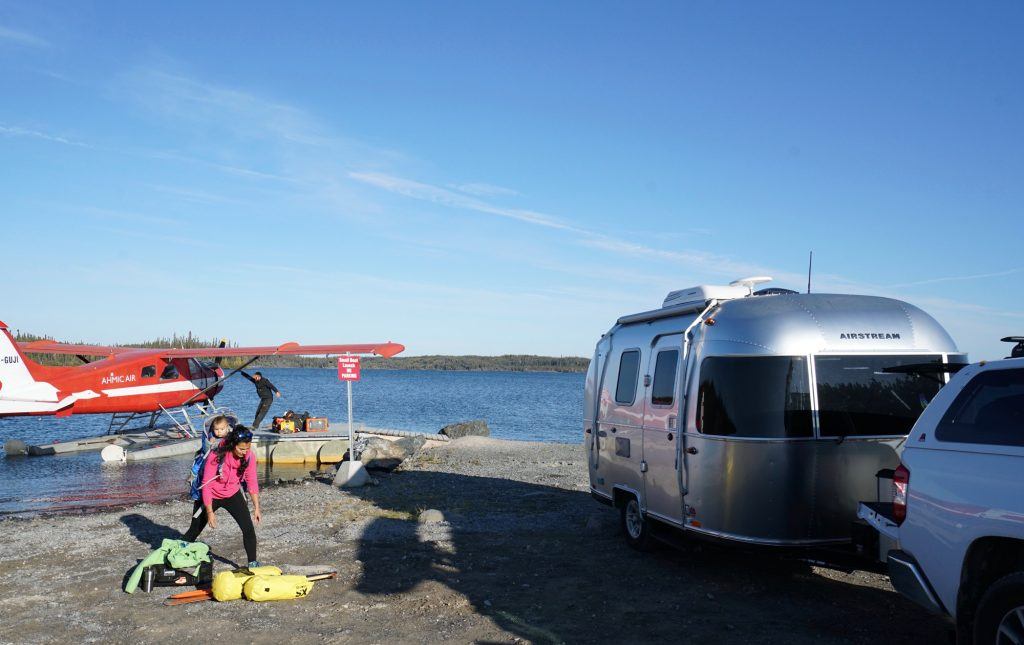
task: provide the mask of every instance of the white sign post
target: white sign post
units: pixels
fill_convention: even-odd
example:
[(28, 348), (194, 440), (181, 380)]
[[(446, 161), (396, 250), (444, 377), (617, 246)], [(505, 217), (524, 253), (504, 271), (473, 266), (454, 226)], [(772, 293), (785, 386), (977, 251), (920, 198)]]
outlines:
[(359, 356), (346, 355), (338, 356), (337, 362), (338, 368), (338, 378), (346, 383), (347, 395), (348, 425), (348, 453), (350, 462), (354, 460), (353, 443), (354, 445), (353, 428), (353, 413), (352, 382), (360, 380), (360, 360)]

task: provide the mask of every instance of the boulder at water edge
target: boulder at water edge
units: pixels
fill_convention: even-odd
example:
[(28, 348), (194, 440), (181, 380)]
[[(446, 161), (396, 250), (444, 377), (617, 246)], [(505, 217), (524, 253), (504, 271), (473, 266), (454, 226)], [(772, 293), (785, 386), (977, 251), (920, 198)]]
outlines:
[(393, 443), (402, 448), (406, 453), (406, 458), (413, 456), (416, 453), (424, 446), (427, 440), (425, 436), (417, 436), (401, 438)]
[(480, 436), (487, 437), (490, 435), (489, 428), (485, 420), (479, 419), (451, 424), (441, 429), (439, 433), (447, 436), (452, 439), (456, 439), (467, 436)]
[(366, 468), (376, 470), (393, 471), (406, 459), (411, 456), (420, 449), (426, 440), (421, 437), (413, 437), (405, 438), (395, 441), (391, 441), (378, 437), (368, 437), (360, 455), (360, 460)]

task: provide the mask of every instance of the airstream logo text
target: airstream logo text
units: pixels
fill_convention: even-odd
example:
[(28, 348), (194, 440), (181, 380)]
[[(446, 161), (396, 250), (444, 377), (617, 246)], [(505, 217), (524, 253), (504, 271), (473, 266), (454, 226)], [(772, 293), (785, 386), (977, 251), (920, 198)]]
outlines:
[(115, 375), (114, 373), (110, 373), (110, 375), (101, 378), (101, 385), (120, 384), (134, 382), (136, 381), (136, 374), (122, 375)]
[(840, 333), (840, 339), (876, 339), (880, 340), (885, 339), (900, 339), (901, 337), (899, 333)]

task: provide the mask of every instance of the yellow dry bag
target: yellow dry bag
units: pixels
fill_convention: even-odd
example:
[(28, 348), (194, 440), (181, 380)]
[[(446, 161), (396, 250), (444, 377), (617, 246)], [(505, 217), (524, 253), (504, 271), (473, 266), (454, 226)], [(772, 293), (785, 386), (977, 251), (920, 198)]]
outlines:
[(285, 575), (273, 576), (257, 575), (246, 581), (244, 585), (244, 596), (250, 600), (257, 601), (287, 600), (305, 597), (313, 587), (314, 583), (301, 575)]
[(281, 570), (273, 566), (262, 566), (249, 569), (243, 569), (231, 571), (224, 571), (215, 575), (212, 584), (211, 591), (215, 600), (220, 601), (227, 601), (241, 599), (243, 594), (243, 585), (249, 580), (257, 576), (269, 577), (281, 575)]

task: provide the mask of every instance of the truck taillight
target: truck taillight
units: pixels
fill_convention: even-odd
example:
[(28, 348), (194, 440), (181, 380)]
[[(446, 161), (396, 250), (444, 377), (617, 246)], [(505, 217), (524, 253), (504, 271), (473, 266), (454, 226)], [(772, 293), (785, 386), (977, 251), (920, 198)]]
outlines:
[(903, 464), (900, 464), (893, 474), (893, 517), (897, 525), (901, 525), (906, 518), (910, 472)]

